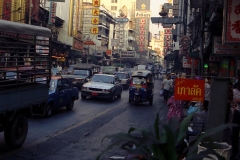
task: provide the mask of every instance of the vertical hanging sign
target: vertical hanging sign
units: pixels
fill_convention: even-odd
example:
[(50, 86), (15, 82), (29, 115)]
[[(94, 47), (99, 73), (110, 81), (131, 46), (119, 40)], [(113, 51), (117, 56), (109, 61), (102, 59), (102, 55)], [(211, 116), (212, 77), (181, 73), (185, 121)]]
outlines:
[(2, 11), (3, 9), (2, 18), (3, 20), (7, 20), (10, 21), (11, 19), (11, 0), (3, 0), (3, 7)]
[(48, 24), (51, 24), (55, 23), (56, 9), (57, 3), (54, 2), (50, 2), (50, 8), (49, 17)]

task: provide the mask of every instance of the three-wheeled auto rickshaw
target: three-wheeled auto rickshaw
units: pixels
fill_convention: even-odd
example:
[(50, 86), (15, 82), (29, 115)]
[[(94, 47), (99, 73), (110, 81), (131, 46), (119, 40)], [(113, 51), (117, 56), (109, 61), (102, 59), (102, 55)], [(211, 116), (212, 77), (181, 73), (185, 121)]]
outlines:
[(132, 102), (136, 105), (143, 102), (149, 102), (149, 105), (152, 105), (153, 101), (153, 94), (154, 84), (153, 77), (151, 71), (147, 70), (136, 70), (138, 71), (134, 71), (132, 75), (130, 80), (129, 95), (129, 103), (133, 103)]

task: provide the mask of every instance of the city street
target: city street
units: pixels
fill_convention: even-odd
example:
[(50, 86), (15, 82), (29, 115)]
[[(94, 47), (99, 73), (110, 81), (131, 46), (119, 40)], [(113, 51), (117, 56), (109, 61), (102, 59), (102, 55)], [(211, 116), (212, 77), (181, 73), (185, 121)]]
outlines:
[[(54, 112), (54, 113), (50, 118), (36, 117), (29, 117), (29, 129), (27, 138), (23, 146), (19, 149), (12, 151), (10, 151), (4, 142), (3, 133), (0, 134), (0, 159), (43, 159), (47, 160), (56, 159), (70, 159), (93, 160), (101, 151), (105, 147), (101, 146), (101, 139), (106, 135), (118, 132), (126, 132), (132, 126), (140, 128), (152, 127), (154, 122), (155, 116), (158, 110), (160, 110), (160, 117), (163, 117), (162, 121), (166, 121), (167, 107), (163, 100), (159, 95), (161, 80), (156, 80), (155, 82), (153, 106), (149, 106), (148, 102), (136, 106), (128, 103), (128, 90), (124, 90), (121, 99), (117, 99), (113, 102), (108, 102), (104, 100), (91, 99), (83, 100), (79, 99), (75, 103), (73, 111), (67, 111), (63, 108)], [(117, 155), (125, 156), (127, 154), (121, 151), (119, 147), (103, 155), (103, 159), (107, 159), (112, 156)]]

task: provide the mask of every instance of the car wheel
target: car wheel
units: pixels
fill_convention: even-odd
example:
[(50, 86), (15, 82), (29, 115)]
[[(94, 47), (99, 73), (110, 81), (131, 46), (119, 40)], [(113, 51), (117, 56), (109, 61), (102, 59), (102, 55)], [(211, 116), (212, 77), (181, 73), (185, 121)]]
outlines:
[(48, 103), (45, 108), (45, 115), (46, 117), (50, 117), (52, 115), (52, 111), (53, 105), (50, 103)]
[(131, 103), (131, 100), (129, 98), (128, 102)]
[(86, 100), (86, 96), (82, 95), (81, 94), (81, 99)]
[(113, 94), (112, 94), (110, 99), (109, 99), (112, 103), (114, 101), (115, 97), (115, 93), (113, 91)]
[(121, 98), (122, 93), (122, 89), (121, 91), (118, 95), (117, 98)]
[(74, 98), (72, 98), (72, 100), (68, 103), (70, 104), (66, 105), (66, 109), (69, 111), (73, 109), (74, 103)]
[(152, 105), (153, 103), (153, 96), (151, 96), (151, 98), (149, 100), (149, 105)]
[(13, 149), (15, 149), (21, 147), (25, 140), (27, 135), (28, 129), (28, 123), (27, 119), (24, 115), (18, 114), (20, 115), (16, 115), (12, 122), (9, 122), (6, 127), (4, 131), (4, 138), (7, 145)]
[(134, 103), (135, 106), (138, 105), (138, 96), (134, 96), (134, 101), (133, 99)]

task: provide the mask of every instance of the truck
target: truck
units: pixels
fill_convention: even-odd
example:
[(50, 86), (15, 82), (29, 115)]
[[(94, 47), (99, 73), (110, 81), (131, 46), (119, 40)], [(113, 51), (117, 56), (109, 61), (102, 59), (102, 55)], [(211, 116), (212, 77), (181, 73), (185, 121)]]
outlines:
[(100, 71), (100, 66), (93, 64), (81, 63), (77, 63), (79, 64), (72, 65), (72, 70), (70, 74), (62, 74), (61, 76), (65, 78), (69, 78), (73, 84), (73, 86), (79, 88), (77, 89), (81, 90), (83, 84), (88, 82), (95, 73), (99, 73)]
[(28, 129), (28, 122), (27, 118), (31, 113), (32, 108), (41, 105), (46, 105), (51, 77), (51, 56), (50, 52), (51, 48), (51, 38), (52, 34), (50, 29), (42, 27), (1, 20), (0, 21), (0, 93), (0, 131), (4, 133), (4, 138), (7, 145), (13, 149), (21, 147), (27, 137)]

